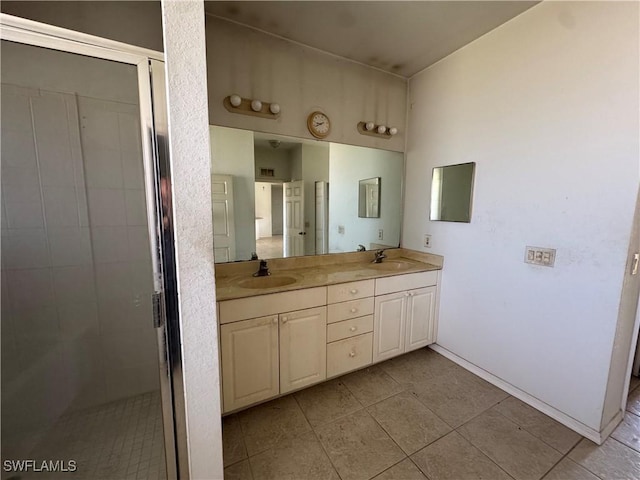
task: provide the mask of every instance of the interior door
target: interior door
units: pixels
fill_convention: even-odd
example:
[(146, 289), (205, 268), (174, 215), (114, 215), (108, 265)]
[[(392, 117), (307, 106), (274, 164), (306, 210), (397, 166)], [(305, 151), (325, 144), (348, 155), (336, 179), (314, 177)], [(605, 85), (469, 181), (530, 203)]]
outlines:
[(220, 175), (214, 174), (212, 177), (212, 199), (213, 219), (214, 241), (214, 256), (216, 262), (229, 262), (236, 260), (235, 245), (236, 244), (235, 233), (233, 191), (233, 176), (229, 175)]
[(304, 237), (307, 233), (304, 229), (304, 181), (295, 181), (283, 183), (284, 211), (285, 225), (284, 248), (284, 256), (287, 257), (304, 255)]

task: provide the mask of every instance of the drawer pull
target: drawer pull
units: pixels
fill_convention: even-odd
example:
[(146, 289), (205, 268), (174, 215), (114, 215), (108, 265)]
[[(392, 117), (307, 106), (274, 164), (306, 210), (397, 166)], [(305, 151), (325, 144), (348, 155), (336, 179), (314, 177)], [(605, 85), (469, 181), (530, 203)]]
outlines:
[(282, 318), (282, 322), (283, 324), (287, 323), (288, 319), (288, 317), (284, 317)]
[(351, 313), (355, 313), (359, 310), (356, 308), (351, 308), (350, 311)]
[(351, 332), (355, 332), (357, 329), (357, 327), (356, 326), (352, 326), (350, 329)]
[(349, 358), (350, 357), (352, 358), (356, 356), (356, 352), (355, 351), (351, 351), (349, 354)]
[(356, 289), (351, 289), (350, 292), (352, 294), (357, 294), (358, 292), (358, 290)]

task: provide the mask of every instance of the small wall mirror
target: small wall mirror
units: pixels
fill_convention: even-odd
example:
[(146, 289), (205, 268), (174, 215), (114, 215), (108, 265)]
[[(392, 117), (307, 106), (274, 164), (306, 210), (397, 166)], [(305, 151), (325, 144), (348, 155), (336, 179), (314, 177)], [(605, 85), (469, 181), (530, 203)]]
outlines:
[(475, 168), (475, 162), (433, 168), (431, 200), (430, 220), (441, 221), (462, 222), (469, 223), (471, 218), (472, 198)]
[(358, 204), (358, 216), (361, 218), (380, 218), (380, 210), (379, 206), (380, 200), (381, 177), (376, 177), (374, 178), (364, 179), (359, 181)]

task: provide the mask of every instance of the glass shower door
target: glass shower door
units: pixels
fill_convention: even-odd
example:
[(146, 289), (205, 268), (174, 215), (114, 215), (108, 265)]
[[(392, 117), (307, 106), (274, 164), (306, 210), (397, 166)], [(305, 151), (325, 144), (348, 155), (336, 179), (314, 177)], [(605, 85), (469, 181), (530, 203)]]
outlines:
[(167, 477), (161, 403), (158, 342), (153, 320), (153, 273), (142, 152), (137, 67), (132, 65), (2, 40), (1, 68), (1, 221), (2, 455), (3, 465), (2, 478), (139, 478), (158, 479)]

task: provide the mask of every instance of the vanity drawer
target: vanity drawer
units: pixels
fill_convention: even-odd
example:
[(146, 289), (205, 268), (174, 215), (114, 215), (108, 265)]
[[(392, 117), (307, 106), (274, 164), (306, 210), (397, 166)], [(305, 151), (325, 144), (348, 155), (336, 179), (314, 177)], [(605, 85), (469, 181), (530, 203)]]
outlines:
[(438, 271), (434, 270), (435, 271), (422, 272), (398, 275), (394, 276), (379, 278), (375, 280), (375, 295), (380, 295), (408, 290), (437, 285)]
[(372, 296), (374, 295), (374, 280), (364, 280), (362, 281), (352, 282), (328, 286), (327, 304), (336, 303)]
[(331, 377), (357, 369), (372, 363), (373, 332), (327, 344), (327, 377)]
[(337, 341), (373, 331), (373, 315), (364, 316), (327, 325), (327, 343)]
[(374, 308), (374, 297), (368, 297), (366, 298), (328, 305), (328, 318), (327, 323), (331, 323), (338, 322), (349, 319), (373, 314)]
[(326, 305), (326, 287), (316, 287), (286, 292), (255, 296), (231, 300), (227, 300), (219, 302), (219, 323), (224, 324), (236, 321), (316, 307)]

